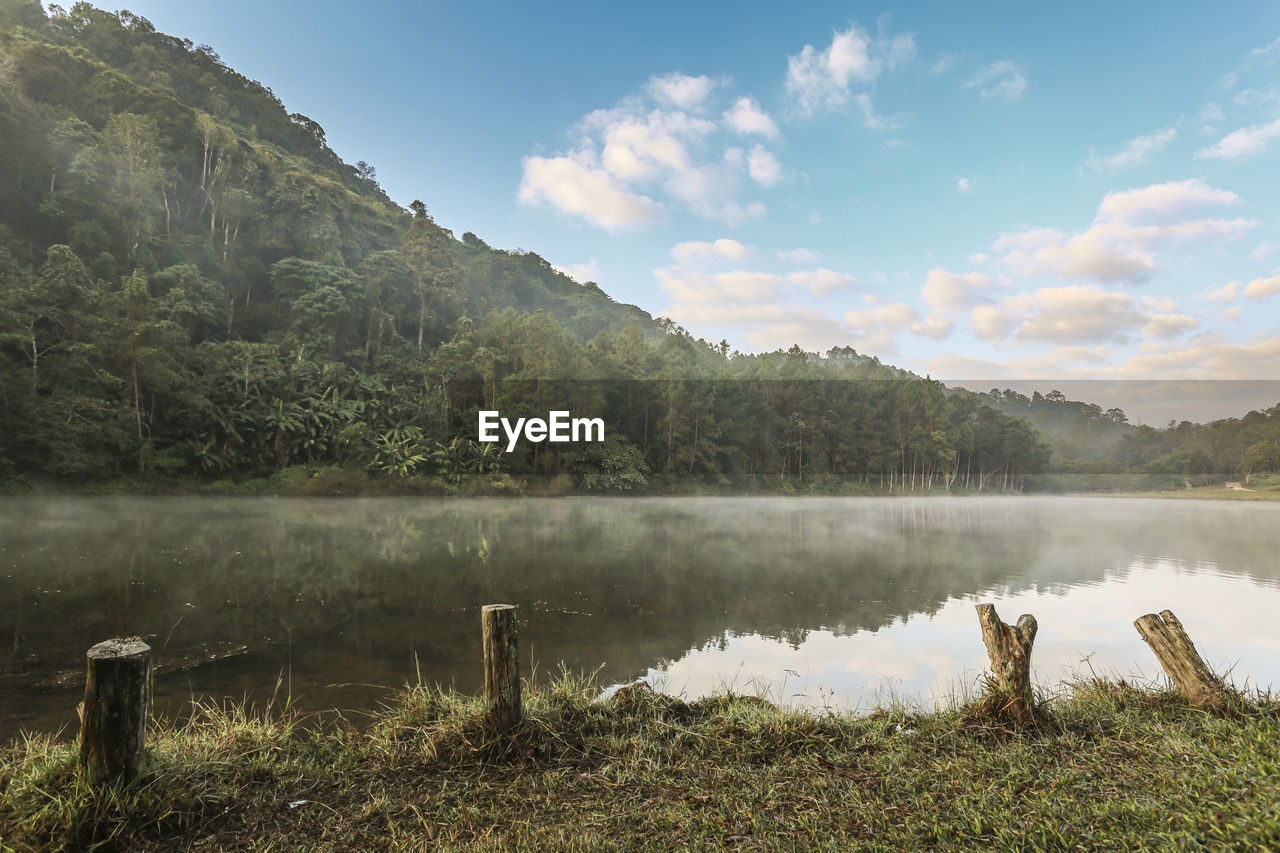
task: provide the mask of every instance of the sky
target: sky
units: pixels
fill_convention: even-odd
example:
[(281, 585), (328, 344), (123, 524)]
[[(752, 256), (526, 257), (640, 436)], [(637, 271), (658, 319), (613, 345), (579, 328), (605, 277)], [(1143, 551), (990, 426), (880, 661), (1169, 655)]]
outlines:
[(212, 46), (229, 66), (270, 86), (288, 108), (318, 121), (340, 157), (371, 162), (383, 187), (402, 206), (421, 198), (440, 224), (502, 248), (534, 251), (571, 276), (742, 352), (846, 346), (937, 379), (1280, 379), (1280, 5), (1273, 2), (1031, 4), (682, 2), (612, 3), (306, 2), (136, 0), (128, 7), (163, 31)]

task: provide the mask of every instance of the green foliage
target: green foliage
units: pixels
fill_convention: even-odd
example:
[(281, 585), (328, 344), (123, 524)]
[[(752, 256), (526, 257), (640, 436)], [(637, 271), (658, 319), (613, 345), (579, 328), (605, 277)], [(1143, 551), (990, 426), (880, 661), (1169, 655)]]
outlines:
[[(332, 152), (317, 121), (287, 110), (269, 89), (227, 68), (212, 50), (158, 32), (142, 17), (75, 4), (70, 10), (2, 0), (0, 14), (0, 455), (2, 476), (108, 478), (161, 470), (183, 477), (264, 479), (282, 468), (337, 466), (402, 483), (519, 483), (524, 476), (589, 491), (671, 486), (686, 477), (722, 487), (760, 485), (796, 492), (833, 489), (1018, 491), (1036, 486), (1051, 464), (1040, 428), (1056, 443), (1055, 470), (1084, 477), (1107, 466), (1164, 478), (1205, 478), (1225, 469), (1244, 479), (1280, 465), (1275, 413), (1206, 430), (1135, 431), (1119, 413), (1060, 397), (957, 394), (843, 346), (820, 356), (798, 348), (759, 355), (733, 353), (566, 277), (535, 253), (497, 250), (469, 231), (458, 241), (416, 200), (407, 211), (390, 202), (368, 164), (347, 165)], [(605, 443), (522, 445), (511, 452), (472, 440), (481, 408), (539, 418), (556, 409), (606, 421)]]
[(589, 445), (581, 452), (570, 466), (581, 488), (588, 491), (622, 491), (645, 487), (648, 481), (649, 469), (640, 450), (624, 438), (620, 438), (615, 435), (607, 435), (603, 442)]
[(413, 425), (392, 428), (377, 438), (374, 443), (372, 468), (377, 471), (403, 478), (412, 475), (419, 466), (427, 462), (428, 458), (422, 450), (422, 431)]

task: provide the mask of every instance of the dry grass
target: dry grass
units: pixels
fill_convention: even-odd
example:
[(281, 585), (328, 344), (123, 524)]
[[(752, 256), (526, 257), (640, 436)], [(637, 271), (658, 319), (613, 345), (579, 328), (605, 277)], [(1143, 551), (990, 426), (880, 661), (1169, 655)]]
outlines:
[(126, 791), (90, 789), (78, 780), (73, 746), (35, 737), (0, 751), (0, 846), (7, 850), (317, 850), (454, 849), (487, 850), (717, 849), (892, 850), (939, 849), (1274, 849), (1280, 846), (1280, 704), (1268, 696), (1249, 696), (1223, 715), (1189, 709), (1174, 693), (1099, 681), (1081, 682), (1045, 704), (1035, 727), (1014, 730), (991, 715), (981, 699), (931, 714), (893, 706), (868, 715), (810, 714), (776, 707), (758, 698), (724, 695), (689, 703), (636, 685), (601, 703), (590, 679), (566, 676), (528, 698), (526, 720), (506, 735), (488, 728), (476, 699), (422, 687), (411, 688), (369, 728), (307, 726), (291, 714), (269, 716), (208, 707), (180, 727), (155, 731), (148, 771)]

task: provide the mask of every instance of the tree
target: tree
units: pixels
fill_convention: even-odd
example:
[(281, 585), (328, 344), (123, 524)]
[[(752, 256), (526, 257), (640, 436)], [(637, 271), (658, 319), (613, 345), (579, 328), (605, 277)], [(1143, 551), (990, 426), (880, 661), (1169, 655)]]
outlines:
[(417, 349), (421, 352), (424, 347), (424, 331), (429, 312), (435, 305), (454, 294), (453, 284), (458, 272), (457, 262), (449, 239), (430, 217), (424, 204), (416, 199), (411, 205), (413, 217), (401, 248), (402, 256), (413, 277), (413, 290), (418, 302)]
[(103, 332), (98, 346), (109, 370), (123, 385), (125, 406), (129, 411), (136, 444), (138, 469), (145, 471), (155, 452), (150, 431), (155, 395), (178, 387), (185, 378), (175, 355), (184, 342), (184, 335), (176, 324), (162, 316), (156, 301), (150, 296), (146, 274), (136, 269), (124, 283), (122, 288), (107, 300)]
[(107, 204), (114, 213), (124, 232), (125, 264), (129, 267), (141, 243), (152, 236), (163, 200), (166, 209), (168, 203), (163, 191), (164, 173), (158, 128), (151, 118), (131, 113), (120, 113), (111, 118), (104, 129), (98, 151), (101, 162), (105, 167), (110, 189), (107, 195)]

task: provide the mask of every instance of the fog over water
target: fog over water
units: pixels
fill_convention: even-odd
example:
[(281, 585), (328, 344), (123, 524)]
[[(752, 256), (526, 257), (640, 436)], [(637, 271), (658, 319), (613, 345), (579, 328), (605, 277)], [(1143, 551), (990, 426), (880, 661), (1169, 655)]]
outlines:
[(972, 687), (986, 662), (973, 603), (993, 601), (1007, 622), (1028, 611), (1041, 623), (1032, 659), (1038, 681), (1050, 690), (1074, 669), (1151, 678), (1160, 670), (1131, 624), (1138, 615), (1167, 608), (1177, 613), (1211, 664), (1252, 685), (1280, 684), (1280, 504), (1096, 498), (951, 498), (623, 498), (593, 499), (12, 498), (0, 500), (0, 733), (73, 726), (87, 647), (112, 636), (142, 635), (154, 648), (158, 713), (177, 715), (192, 698), (244, 697), (260, 705), (289, 696), (294, 708), (371, 709), (406, 682), (420, 678), (474, 692), (481, 688), (479, 607), (500, 601), (520, 605), (521, 655), (526, 675), (532, 658), (540, 680), (560, 667), (593, 672), (606, 684), (643, 677), (690, 697), (727, 686), (816, 707), (869, 707), (888, 692), (923, 703)]

